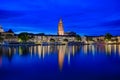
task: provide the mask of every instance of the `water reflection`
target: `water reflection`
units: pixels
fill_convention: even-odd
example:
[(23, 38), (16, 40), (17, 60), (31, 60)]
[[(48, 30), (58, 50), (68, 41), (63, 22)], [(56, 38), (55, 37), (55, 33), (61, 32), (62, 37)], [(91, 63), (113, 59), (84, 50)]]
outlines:
[(65, 50), (66, 50), (66, 46), (60, 46), (58, 49), (58, 61), (60, 69), (62, 69), (63, 64), (64, 60)]
[(118, 52), (120, 56), (120, 45), (118, 45)]
[(18, 54), (20, 58), (21, 57), (24, 56), (28, 56), (28, 55), (32, 57), (34, 56), (38, 56), (40, 58), (38, 59), (43, 59), (47, 57), (45, 56), (53, 55), (57, 55), (57, 61), (60, 69), (61, 71), (64, 65), (65, 58), (67, 58), (68, 62), (67, 60), (68, 64), (70, 64), (71, 58), (72, 57), (73, 57), (77, 54), (89, 55), (90, 54), (94, 56), (94, 55), (101, 54), (109, 55), (113, 54), (116, 55), (116, 54), (120, 55), (120, 45), (98, 45), (100, 46), (95, 45), (91, 45), (75, 46), (70, 46), (64, 45), (56, 46), (50, 45), (52, 46), (12, 46), (10, 47), (6, 46), (8, 47), (4, 46), (0, 46), (0, 67), (2, 64), (3, 58), (2, 58), (3, 56), (7, 57), (8, 60), (11, 61), (14, 55)]
[(83, 48), (83, 53), (85, 54), (89, 54), (90, 53), (94, 55), (98, 53), (103, 53), (107, 55), (109, 55), (114, 54), (114, 55), (118, 53), (119, 53), (120, 56), (120, 45), (113, 44), (115, 45), (84, 45)]
[(2, 65), (2, 57), (0, 55), (0, 68)]

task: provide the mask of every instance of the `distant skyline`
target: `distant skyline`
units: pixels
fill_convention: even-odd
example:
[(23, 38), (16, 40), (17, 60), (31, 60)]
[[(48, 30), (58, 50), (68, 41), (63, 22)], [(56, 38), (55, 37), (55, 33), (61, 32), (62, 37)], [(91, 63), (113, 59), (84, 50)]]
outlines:
[(120, 35), (120, 1), (118, 0), (18, 0), (20, 1), (12, 0), (0, 0), (0, 24), (4, 29), (5, 31), (9, 29), (12, 29), (15, 33), (24, 32), (42, 33), (51, 34), (57, 34), (57, 29), (58, 23), (60, 18), (62, 18), (64, 26), (65, 32), (69, 31), (73, 31), (81, 35), (103, 35), (108, 32), (112, 34), (113, 35)]

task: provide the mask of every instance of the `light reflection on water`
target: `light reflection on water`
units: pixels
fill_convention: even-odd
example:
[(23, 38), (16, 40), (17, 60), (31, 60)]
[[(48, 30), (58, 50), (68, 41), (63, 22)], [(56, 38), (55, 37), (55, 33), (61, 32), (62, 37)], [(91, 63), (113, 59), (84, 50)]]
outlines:
[(83, 54), (92, 53), (94, 55), (98, 53), (103, 53), (107, 55), (107, 54), (111, 55), (112, 54), (118, 54), (116, 53), (120, 54), (120, 45), (103, 45), (99, 46), (93, 45), (84, 45), (83, 48)]
[(44, 59), (46, 55), (53, 54), (54, 54), (54, 53), (58, 55), (58, 61), (59, 67), (61, 70), (64, 62), (64, 57), (67, 56), (68, 60), (68, 64), (70, 64), (70, 58), (71, 56), (74, 57), (74, 55), (78, 54), (82, 54), (86, 55), (88, 54), (92, 54), (93, 56), (99, 54), (99, 53), (102, 54), (110, 55), (112, 54), (116, 55), (116, 54), (120, 55), (120, 45), (102, 45), (98, 46), (94, 45), (90, 45), (74, 46), (69, 46), (65, 45), (57, 46), (50, 45), (52, 46), (23, 46), (15, 47), (17, 46), (7, 47), (0, 47), (0, 63), (2, 66), (2, 56), (5, 55), (10, 59), (12, 59), (12, 56), (16, 54), (19, 54), (19, 56), (23, 55), (27, 55), (27, 54), (31, 56), (36, 56), (36, 54), (39, 58), (43, 58)]
[[(46, 75), (46, 74), (50, 73), (52, 76), (56, 75), (58, 77), (55, 79), (54, 78), (56, 77), (52, 77), (52, 80), (56, 80), (59, 77), (64, 77), (60, 80), (64, 80), (74, 78), (71, 80), (75, 79), (76, 80), (77, 78), (81, 79), (79, 74), (83, 75), (84, 76), (82, 77), (87, 76), (88, 80), (89, 80), (89, 77), (94, 77), (92, 78), (96, 80), (100, 79), (96, 77), (93, 75), (99, 76), (103, 75), (104, 78), (103, 72), (105, 74), (109, 74), (106, 76), (110, 76), (113, 75), (112, 73), (116, 74), (118, 75), (120, 72), (120, 68), (119, 70), (120, 64), (120, 58), (118, 58), (120, 55), (120, 45), (90, 45), (72, 46), (63, 45), (55, 46), (54, 45), (48, 46), (42, 46), (38, 45), (40, 46), (15, 46), (7, 47), (9, 46), (0, 47), (0, 70), (4, 68), (6, 64), (10, 64), (12, 64), (10, 65), (7, 65), (8, 70), (9, 74), (13, 71), (10, 71), (9, 69), (15, 70), (13, 69), (15, 68), (11, 68), (11, 66), (12, 65), (22, 65), (22, 62), (19, 61), (23, 61), (24, 65), (26, 66), (25, 64), (29, 63), (33, 66), (33, 64), (33, 63), (36, 63), (35, 61), (36, 59), (37, 61), (37, 64), (34, 64), (35, 66), (31, 68), (29, 69), (27, 65), (28, 71), (25, 72), (28, 74), (29, 71), (32, 73), (34, 73), (34, 76), (38, 74), (37, 73)], [(23, 70), (24, 73), (26, 69), (26, 68), (22, 68)], [(62, 71), (64, 72), (63, 74), (65, 75), (61, 75), (61, 70)], [(44, 69), (42, 73), (41, 70), (41, 69)], [(33, 69), (34, 69), (33, 72), (30, 70)], [(27, 75), (25, 76), (29, 77), (30, 73), (29, 75)], [(17, 63), (13, 64), (12, 63), (16, 62)], [(59, 71), (59, 72), (57, 72), (57, 68)], [(110, 69), (111, 71), (111, 75), (110, 74)], [(35, 60), (31, 61), (33, 60), (31, 59), (35, 59)], [(1, 74), (2, 74), (1, 70), (0, 73)], [(36, 78), (39, 78), (40, 74), (39, 76)], [(50, 68), (48, 67), (53, 66)], [(33, 74), (30, 75), (33, 76)], [(39, 72), (37, 71), (40, 70)], [(91, 73), (94, 72), (93, 74)], [(69, 78), (68, 76), (69, 74)], [(42, 66), (43, 65), (45, 66)], [(36, 67), (37, 66), (39, 67)], [(71, 71), (73, 72), (70, 72)], [(6, 78), (6, 75), (5, 76)], [(65, 77), (65, 79), (64, 78)]]
[(19, 46), (15, 47), (17, 46), (7, 47), (2, 47), (4, 46), (0, 47), (0, 61), (2, 66), (2, 56), (4, 56), (8, 57), (11, 62), (13, 56), (16, 54), (18, 54), (20, 58), (22, 55), (30, 55), (32, 58), (32, 56), (36, 56), (36, 55), (40, 58), (44, 59), (46, 55), (55, 54), (59, 55), (58, 56), (58, 61), (59, 67), (61, 70), (64, 62), (64, 59), (65, 55), (68, 56), (68, 63), (70, 63), (70, 57), (71, 55), (75, 55), (76, 51), (79, 51), (80, 47), (81, 46), (65, 46), (67, 45), (60, 46), (56, 46), (50, 45), (52, 46)]

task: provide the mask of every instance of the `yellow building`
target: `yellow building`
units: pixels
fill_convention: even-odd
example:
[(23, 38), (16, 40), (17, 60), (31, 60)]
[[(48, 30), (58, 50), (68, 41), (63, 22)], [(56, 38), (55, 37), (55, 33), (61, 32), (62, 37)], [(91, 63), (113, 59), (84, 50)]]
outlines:
[(64, 31), (62, 19), (60, 19), (58, 26), (58, 35), (64, 35)]

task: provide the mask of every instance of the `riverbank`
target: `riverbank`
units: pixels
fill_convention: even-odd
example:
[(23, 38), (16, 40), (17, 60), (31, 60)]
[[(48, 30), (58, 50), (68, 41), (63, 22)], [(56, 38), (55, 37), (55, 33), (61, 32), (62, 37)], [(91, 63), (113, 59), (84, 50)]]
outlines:
[(40, 45), (44, 46), (55, 45), (55, 46), (58, 45), (79, 45), (77, 46), (82, 45), (119, 45), (120, 43), (120, 42), (114, 43), (90, 43), (76, 42), (47, 42), (37, 43), (33, 43), (27, 42), (29, 43), (10, 43), (4, 44), (0, 44), (0, 46), (35, 46)]
[(83, 45), (119, 45), (120, 43), (120, 42), (113, 42), (109, 41), (111, 42), (84, 42)]
[(41, 43), (10, 43), (0, 44), (0, 46), (34, 46), (41, 45), (45, 46), (52, 45), (81, 45), (83, 43), (79, 42), (43, 42)]

